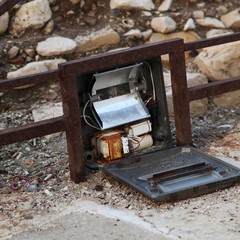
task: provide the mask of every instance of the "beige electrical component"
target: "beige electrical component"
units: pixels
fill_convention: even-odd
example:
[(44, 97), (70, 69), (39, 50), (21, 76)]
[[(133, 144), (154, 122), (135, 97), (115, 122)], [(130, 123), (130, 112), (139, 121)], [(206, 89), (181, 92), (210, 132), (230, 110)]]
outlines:
[(136, 151), (142, 150), (147, 148), (153, 146), (153, 139), (151, 135), (150, 134), (146, 134), (141, 136), (140, 136), (136, 138), (129, 138), (129, 147), (131, 152)]
[(132, 125), (131, 125), (125, 129), (126, 133), (127, 133), (128, 137), (138, 136), (151, 132), (152, 130), (151, 122), (148, 120), (142, 122)]

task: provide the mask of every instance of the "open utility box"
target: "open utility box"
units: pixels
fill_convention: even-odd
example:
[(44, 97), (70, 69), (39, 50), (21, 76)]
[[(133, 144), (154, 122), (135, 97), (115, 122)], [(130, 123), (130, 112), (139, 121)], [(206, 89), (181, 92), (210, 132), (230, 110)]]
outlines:
[(148, 197), (160, 201), (171, 201), (208, 193), (231, 185), (240, 180), (240, 169), (208, 155), (204, 154), (190, 146), (174, 147), (171, 134), (166, 101), (163, 73), (160, 57), (154, 57), (147, 60), (109, 68), (80, 75), (77, 78), (78, 92), (80, 108), (85, 161), (88, 167), (94, 169), (100, 169), (141, 192)]

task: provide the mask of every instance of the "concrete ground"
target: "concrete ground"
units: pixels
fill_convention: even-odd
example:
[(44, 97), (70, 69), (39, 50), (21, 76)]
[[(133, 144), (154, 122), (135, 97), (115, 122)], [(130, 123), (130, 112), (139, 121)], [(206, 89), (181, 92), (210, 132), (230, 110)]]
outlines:
[(88, 240), (115, 240), (124, 239), (133, 240), (141, 239), (164, 240), (171, 239), (164, 236), (164, 229), (157, 229), (149, 223), (137, 216), (132, 211), (114, 209), (107, 206), (103, 206), (89, 201), (79, 201), (66, 209), (58, 215), (55, 214), (51, 216), (45, 217), (44, 222), (36, 224), (34, 228), (25, 232), (18, 234), (12, 237), (11, 240), (30, 240), (34, 239), (43, 240), (57, 240), (61, 239), (68, 240), (77, 240), (81, 239)]
[[(240, 186), (238, 185), (222, 191), (210, 194), (181, 203), (174, 204), (166, 211), (158, 208), (144, 209), (140, 211), (112, 207), (87, 200), (75, 200), (68, 206), (56, 206), (55, 211), (43, 216), (36, 216), (31, 220), (31, 228), (27, 228), (21, 232), (7, 238), (13, 240), (30, 240), (34, 239), (43, 240), (77, 240), (81, 239), (88, 240), (118, 240), (122, 239), (133, 240), (137, 239), (166, 240), (174, 239), (195, 240), (203, 239), (214, 240), (233, 240), (240, 239)], [(231, 163), (240, 167), (240, 163), (232, 160)]]

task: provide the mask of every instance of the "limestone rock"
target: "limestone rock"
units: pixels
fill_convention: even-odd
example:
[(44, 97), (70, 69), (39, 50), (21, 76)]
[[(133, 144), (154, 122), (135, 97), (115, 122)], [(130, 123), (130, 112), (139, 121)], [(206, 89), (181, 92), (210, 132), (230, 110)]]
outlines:
[(37, 29), (43, 27), (46, 22), (51, 19), (52, 15), (48, 0), (35, 0), (30, 2), (29, 2), (22, 5), (15, 15), (15, 19), (13, 23), (12, 30), (12, 34), (15, 36), (20, 36), (24, 33), (26, 29), (30, 28)]
[(173, 1), (174, 0), (164, 0), (161, 4), (158, 9), (160, 12), (168, 11), (170, 8)]
[(192, 30), (196, 28), (196, 26), (193, 19), (191, 18), (189, 18), (185, 24), (184, 27), (184, 31)]
[(235, 91), (228, 93), (223, 94), (213, 97), (213, 100), (214, 104), (215, 104), (222, 107), (226, 107), (236, 105), (240, 105), (240, 90), (236, 90), (238, 91)]
[(195, 10), (197, 11), (193, 11), (192, 16), (193, 14), (193, 18), (198, 19), (203, 19), (205, 16), (204, 12), (201, 10)]
[(2, 34), (6, 32), (8, 28), (9, 22), (9, 15), (7, 11), (6, 13), (5, 13), (1, 16), (0, 17), (0, 34)]
[[(240, 62), (240, 41), (236, 42), (228, 43), (227, 44), (206, 48), (196, 57), (195, 62), (199, 68), (201, 72), (203, 72), (209, 79), (213, 81), (227, 79), (233, 77), (240, 76), (239, 60)], [(214, 97), (213, 99), (215, 104), (222, 106), (228, 106), (238, 104), (240, 104), (240, 90), (234, 92), (228, 93)]]
[[(41, 121), (53, 118), (62, 116), (63, 114), (62, 102), (59, 102), (55, 103), (48, 103), (39, 107), (32, 106), (32, 113), (34, 121), (35, 122)], [(50, 138), (59, 136), (62, 133), (56, 133), (48, 135), (47, 136), (46, 134), (45, 139), (49, 140)]]
[(123, 35), (126, 37), (131, 38), (140, 38), (138, 39), (142, 38), (142, 35), (140, 30), (138, 29), (132, 29)]
[(215, 46), (206, 48), (202, 50), (200, 54), (196, 57), (195, 62), (201, 71), (212, 81), (227, 79), (228, 78), (238, 76), (240, 75), (240, 70), (239, 66), (240, 58), (240, 42), (238, 41), (239, 42), (234, 42)]
[(46, 34), (49, 34), (53, 32), (54, 25), (54, 21), (52, 20), (48, 21), (49, 22), (45, 25), (44, 29), (44, 33)]
[(140, 0), (142, 1), (136, 0), (111, 0), (110, 3), (110, 8), (113, 9), (137, 9), (150, 10), (154, 9), (155, 5), (153, 4), (152, 0)]
[(105, 45), (115, 45), (119, 43), (120, 41), (120, 37), (118, 33), (111, 28), (110, 27), (106, 27), (87, 36), (82, 36), (80, 35), (78, 36), (74, 39), (77, 44), (77, 46), (75, 52), (85, 52), (93, 50)]
[[(164, 73), (164, 81), (166, 90), (166, 94), (168, 109), (170, 118), (173, 118), (174, 116), (173, 103), (172, 96), (171, 79), (170, 72), (166, 73)], [(202, 99), (194, 101), (190, 103), (190, 113), (193, 115), (199, 115), (205, 113), (206, 113), (208, 106), (208, 102), (207, 98), (203, 99)], [(188, 87), (191, 87), (207, 83), (208, 81), (206, 76), (202, 74), (198, 73), (187, 73), (187, 79)]]
[(63, 37), (59, 37), (59, 36), (57, 37), (52, 37), (48, 38), (44, 41), (38, 43), (37, 46), (36, 50), (39, 55), (44, 56), (55, 56), (59, 55), (70, 54), (74, 52), (77, 44), (76, 43), (76, 42), (71, 39)]
[(227, 7), (223, 6), (225, 5), (222, 5), (218, 6), (216, 10), (217, 10), (220, 15), (226, 14), (228, 11)]
[(206, 34), (206, 36), (207, 38), (220, 36), (222, 35), (229, 34), (233, 33), (233, 31), (225, 29), (213, 29), (209, 30)]
[(127, 29), (130, 29), (134, 27), (135, 25), (135, 24), (134, 20), (130, 19), (123, 19), (122, 22), (122, 26)]
[(58, 117), (63, 115), (62, 104), (62, 102), (57, 102), (59, 103), (53, 103), (47, 104), (37, 108), (34, 108), (32, 111), (34, 122), (36, 122), (49, 119), (52, 118)]
[(171, 17), (167, 16), (163, 16), (161, 17), (157, 17), (152, 19), (151, 23), (151, 27), (157, 32), (164, 33), (168, 33), (172, 32), (176, 29), (177, 25), (176, 23)]
[(59, 64), (67, 61), (63, 59), (54, 59), (52, 60), (46, 60), (37, 62), (33, 62), (29, 63), (23, 67), (15, 71), (10, 72), (7, 74), (7, 78), (14, 78), (37, 73), (44, 72), (57, 69)]
[(219, 20), (215, 18), (205, 17), (207, 18), (201, 19), (196, 19), (197, 23), (201, 26), (206, 27), (210, 27), (224, 29), (225, 27), (225, 25)]
[(20, 49), (18, 48), (20, 47), (14, 46), (13, 47), (12, 46), (8, 52), (8, 58), (11, 59), (17, 56), (18, 53)]
[(240, 26), (240, 8), (237, 9), (226, 14), (222, 16), (221, 15), (221, 20), (225, 25), (228, 28), (239, 28)]
[(153, 29), (148, 29), (148, 30), (141, 32), (142, 36), (144, 40), (148, 40), (151, 36), (153, 31), (151, 30)]
[[(186, 32), (182, 31), (180, 32), (167, 34), (159, 33), (153, 33), (150, 38), (149, 41), (149, 43), (159, 42), (162, 41), (174, 38), (181, 38), (185, 41), (183, 42), (189, 42), (197, 40), (201, 39), (200, 38), (200, 37), (196, 32), (192, 31), (188, 31)], [(170, 62), (169, 61), (169, 57), (168, 54), (166, 55), (161, 56), (162, 61), (166, 63)], [(187, 53), (186, 51), (185, 56), (186, 60), (188, 61), (190, 58), (188, 51)]]

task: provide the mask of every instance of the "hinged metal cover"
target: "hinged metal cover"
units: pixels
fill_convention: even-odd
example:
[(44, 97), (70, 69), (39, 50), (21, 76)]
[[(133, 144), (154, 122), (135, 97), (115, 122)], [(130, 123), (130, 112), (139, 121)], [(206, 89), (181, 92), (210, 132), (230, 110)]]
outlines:
[(103, 165), (101, 167), (105, 172), (136, 189), (148, 197), (158, 201), (173, 201), (206, 194), (232, 185), (240, 180), (240, 169), (221, 160), (203, 153), (192, 147), (180, 147), (161, 151), (157, 151), (126, 159), (120, 160), (116, 162)]

